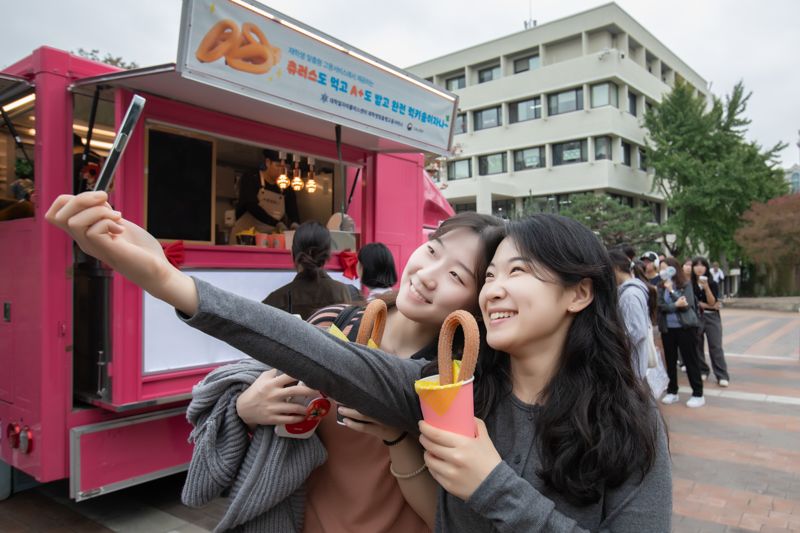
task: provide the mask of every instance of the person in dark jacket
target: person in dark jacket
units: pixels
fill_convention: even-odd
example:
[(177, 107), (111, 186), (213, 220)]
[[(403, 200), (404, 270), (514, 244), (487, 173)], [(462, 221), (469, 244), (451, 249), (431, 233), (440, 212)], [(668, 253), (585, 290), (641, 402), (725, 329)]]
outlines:
[(300, 225), (296, 231), (292, 244), (292, 254), (294, 263), (298, 273), (292, 282), (270, 293), (262, 302), (294, 314), (299, 314), (305, 321), (317, 310), (337, 303), (348, 303), (352, 301), (351, 292), (347, 285), (332, 279), (323, 267), (331, 255), (331, 238), (329, 230), (314, 220)]
[(698, 322), (695, 295), (690, 281), (684, 273), (682, 266), (673, 257), (666, 259), (666, 264), (674, 270), (674, 274), (660, 283), (658, 289), (658, 306), (659, 312), (658, 323), (664, 347), (669, 378), (667, 393), (661, 400), (665, 405), (679, 402), (677, 366), (679, 348), (680, 350), (693, 393), (686, 406), (694, 408), (705, 405), (700, 367), (700, 359), (697, 353), (697, 330)]

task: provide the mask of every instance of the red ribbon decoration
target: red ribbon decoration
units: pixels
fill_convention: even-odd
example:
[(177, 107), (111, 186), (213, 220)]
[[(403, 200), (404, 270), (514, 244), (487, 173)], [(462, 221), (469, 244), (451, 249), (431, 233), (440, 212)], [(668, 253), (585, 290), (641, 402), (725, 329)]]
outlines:
[(343, 275), (349, 279), (355, 279), (358, 277), (357, 270), (358, 257), (356, 253), (351, 251), (343, 251), (339, 253), (340, 266), (343, 268)]
[(163, 244), (161, 245), (167, 259), (174, 267), (179, 268), (185, 262), (185, 252), (184, 241), (179, 240), (168, 244)]

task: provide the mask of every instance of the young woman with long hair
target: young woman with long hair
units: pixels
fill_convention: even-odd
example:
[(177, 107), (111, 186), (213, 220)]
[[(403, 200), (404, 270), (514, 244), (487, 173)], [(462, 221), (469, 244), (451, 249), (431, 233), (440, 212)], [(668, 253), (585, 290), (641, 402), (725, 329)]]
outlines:
[(720, 301), (721, 293), (719, 285), (711, 275), (708, 260), (704, 257), (695, 257), (692, 264), (691, 280), (698, 306), (699, 315), (698, 338), (698, 353), (700, 360), (701, 373), (707, 376), (710, 370), (705, 358), (705, 340), (708, 342), (709, 352), (714, 374), (720, 387), (729, 387), (729, 376), (722, 343), (722, 324), (720, 316)]
[[(418, 469), (422, 451), (416, 439), (403, 437), (404, 430), (381, 424), (356, 410), (343, 407), (345, 428), (331, 415), (324, 418), (317, 432), (328, 454), (327, 461), (313, 472), (306, 485), (304, 532), (388, 532), (425, 531), (433, 527), (433, 514), (436, 504), (436, 486), (426, 471), (414, 476), (405, 475)], [(445, 317), (457, 308), (477, 312), (478, 268), (486, 256), (486, 236), (491, 229), (501, 228), (503, 223), (495, 217), (473, 213), (461, 213), (443, 222), (430, 239), (411, 254), (402, 273), (398, 292), (386, 300), (389, 308), (381, 349), (401, 359), (424, 362), (435, 358), (439, 329)], [(79, 227), (87, 217), (104, 212), (113, 217), (106, 220), (110, 229), (124, 225), (127, 229), (112, 238), (124, 256), (108, 257), (114, 266), (155, 290), (156, 278), (179, 274), (161, 262), (155, 240), (141, 228), (120, 219), (105, 205), (102, 192), (95, 198), (89, 194), (76, 197), (63, 197), (50, 211), (47, 218), (66, 229)], [(271, 370), (265, 372), (237, 398), (235, 408), (242, 421), (251, 427), (297, 423), (305, 417), (305, 407), (286, 400), (291, 397), (314, 396), (318, 393), (288, 374)], [(326, 330), (349, 305), (324, 307), (309, 318), (309, 323)], [(87, 234), (81, 229), (72, 234), (84, 247), (103, 257), (102, 243)], [(342, 328), (346, 335), (357, 331), (364, 310), (360, 304)], [(142, 268), (141, 275), (134, 275), (125, 268), (125, 264)], [(331, 395), (345, 405), (355, 405), (343, 397)], [(400, 477), (393, 477), (389, 467), (389, 460)], [(154, 253), (136, 258), (145, 248)], [(293, 336), (291, 327), (283, 330), (282, 335)], [(393, 446), (389, 446), (369, 435), (376, 435)], [(58, 214), (63, 208), (75, 214)]]
[[(400, 358), (341, 341), (274, 308), (236, 296), (189, 277), (170, 266), (154, 238), (104, 205), (104, 194), (81, 199), (59, 198), (46, 217), (71, 233), (83, 250), (99, 258), (154, 295), (173, 305), (188, 324), (225, 341), (256, 358), (285, 371), (371, 417), (407, 431), (421, 430), (420, 441), (425, 448), (425, 465), (444, 490), (439, 495), (436, 529), (442, 531), (585, 531), (608, 530), (618, 532), (669, 531), (671, 511), (671, 475), (665, 430), (646, 389), (633, 370), (623, 327), (619, 320), (614, 272), (606, 252), (592, 231), (571, 220), (554, 215), (539, 215), (510, 224), (487, 269), (479, 303), (491, 350), (484, 350), (476, 375), (476, 438), (457, 435), (420, 422), (421, 412), (414, 386), (426, 362)], [(412, 280), (409, 288), (420, 303), (435, 304), (428, 293), (419, 291)]]
[(698, 320), (696, 312), (696, 301), (690, 279), (684, 273), (683, 266), (670, 256), (665, 262), (675, 270), (675, 274), (659, 284), (658, 290), (659, 314), (658, 323), (662, 336), (669, 382), (667, 393), (661, 400), (665, 405), (679, 402), (678, 387), (678, 350), (680, 349), (681, 359), (687, 370), (687, 374), (692, 390), (692, 396), (687, 402), (688, 407), (702, 407), (705, 403), (699, 356), (697, 352), (697, 332)]

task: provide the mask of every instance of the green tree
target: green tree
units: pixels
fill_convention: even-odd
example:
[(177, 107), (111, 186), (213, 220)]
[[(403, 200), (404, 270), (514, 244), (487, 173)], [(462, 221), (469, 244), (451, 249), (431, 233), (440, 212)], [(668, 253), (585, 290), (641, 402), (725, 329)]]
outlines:
[(648, 209), (643, 207), (633, 208), (622, 204), (605, 194), (587, 194), (571, 195), (569, 203), (561, 208), (560, 214), (579, 221), (598, 235), (605, 246), (609, 248), (628, 243), (638, 249), (651, 249), (655, 247), (655, 243), (660, 234), (660, 229), (652, 220), (652, 212)]
[(98, 49), (86, 50), (80, 47), (78, 51), (73, 53), (80, 56), (94, 61), (101, 62), (124, 69), (133, 69), (138, 68), (139, 65), (135, 62), (127, 62), (120, 56), (114, 56), (107, 52), (102, 58)]
[(709, 107), (704, 98), (685, 82), (678, 81), (673, 89), (664, 99), (645, 114), (645, 125), (648, 130), (648, 159), (655, 172), (654, 187), (663, 194), (672, 213), (670, 219), (663, 227), (664, 234), (671, 233), (677, 237), (669, 249), (674, 256), (699, 252), (702, 247), (713, 257), (718, 257), (724, 262), (740, 255), (742, 251), (733, 236), (742, 223), (741, 216), (754, 201), (764, 201), (785, 193), (786, 185), (777, 163), (777, 153), (786, 146), (782, 142), (764, 151), (758, 144), (746, 140), (745, 136), (750, 120), (744, 117), (750, 95), (740, 81), (723, 101), (715, 97)]

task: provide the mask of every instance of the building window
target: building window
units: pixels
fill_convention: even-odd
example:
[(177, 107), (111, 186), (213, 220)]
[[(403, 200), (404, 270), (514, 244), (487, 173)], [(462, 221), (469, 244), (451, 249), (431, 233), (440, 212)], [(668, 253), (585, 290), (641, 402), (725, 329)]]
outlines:
[(500, 78), (500, 68), (499, 64), (491, 67), (480, 69), (478, 72), (478, 83), (485, 83)]
[(628, 96), (628, 112), (634, 116), (637, 116), (637, 102), (638, 98), (636, 94), (629, 91)]
[(533, 147), (514, 151), (514, 170), (517, 171), (536, 168), (541, 168), (545, 167), (545, 154), (544, 147)]
[(499, 218), (506, 219), (514, 212), (515, 208), (515, 201), (512, 199), (505, 199), (501, 200), (492, 200), (492, 211), (493, 215)]
[(611, 105), (617, 107), (618, 107), (618, 89), (615, 84), (608, 82), (606, 83), (598, 84), (591, 86), (591, 104), (593, 108)]
[(541, 118), (541, 98), (537, 96), (531, 99), (515, 102), (510, 104), (509, 113), (509, 119), (511, 123), (521, 122), (524, 121)]
[(548, 95), (548, 115), (554, 115), (570, 112), (583, 109), (583, 92), (582, 88), (577, 88), (555, 94)]
[(457, 114), (454, 126), (454, 133), (458, 134), (467, 133), (467, 122), (465, 112)]
[(647, 171), (647, 167), (646, 150), (642, 147), (638, 148), (639, 160), (639, 169), (645, 171)]
[(584, 138), (583, 140), (578, 140), (555, 144), (552, 145), (553, 157), (553, 165), (555, 166), (583, 162), (587, 162), (587, 142)]
[(476, 203), (459, 203), (457, 204), (451, 204), (451, 205), (456, 213), (469, 212), (476, 212)]
[(647, 113), (651, 111), (652, 109), (652, 104), (649, 102), (645, 101), (645, 113)]
[(516, 74), (532, 70), (538, 69), (540, 66), (540, 58), (538, 54), (514, 60), (514, 73)]
[(629, 196), (611, 193), (608, 193), (608, 196), (619, 203), (621, 205), (633, 208), (634, 201), (633, 197)]
[(451, 180), (463, 179), (471, 177), (471, 159), (464, 159), (462, 160), (452, 161), (448, 162), (448, 179)]
[(607, 136), (602, 136), (594, 138), (595, 146), (595, 160), (612, 160), (612, 144), (611, 137)]
[(495, 127), (502, 125), (500, 113), (501, 108), (498, 106), (496, 107), (490, 108), (474, 112), (473, 119), (474, 117), (474, 130), (480, 130)]
[(479, 156), (478, 160), (479, 166), (479, 175), (488, 175), (504, 173), (506, 172), (506, 154), (503, 152), (494, 154)]
[(622, 150), (622, 164), (627, 166), (631, 166), (631, 145), (628, 143), (623, 141), (621, 144)]
[(446, 86), (447, 90), (452, 91), (464, 88), (466, 85), (466, 78), (464, 74), (446, 79)]

